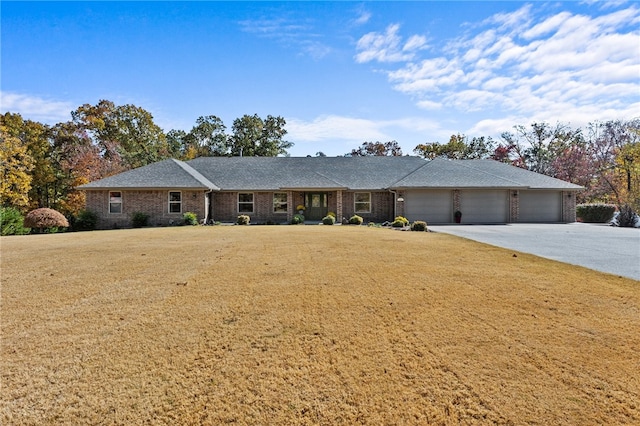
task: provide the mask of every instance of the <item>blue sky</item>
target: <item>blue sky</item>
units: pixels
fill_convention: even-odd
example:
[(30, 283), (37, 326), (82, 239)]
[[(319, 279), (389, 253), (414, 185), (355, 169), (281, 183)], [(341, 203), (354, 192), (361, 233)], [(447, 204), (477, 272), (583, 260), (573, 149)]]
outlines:
[(535, 121), (562, 122), (578, 128), (596, 120), (629, 119), (640, 116), (640, 5), (636, 2), (481, 2), (13, 2), (1, 1), (1, 109), (49, 124), (70, 120), (70, 112), (81, 105), (107, 99), (119, 104), (133, 104), (150, 111), (163, 130), (189, 130), (200, 115), (218, 115), (230, 130), (234, 119), (246, 114), (283, 116), (287, 120), (288, 140), (295, 143), (290, 155), (343, 155), (367, 141), (397, 141), (407, 154), (420, 142), (447, 142), (451, 133), (496, 137), (518, 124), (527, 125)]

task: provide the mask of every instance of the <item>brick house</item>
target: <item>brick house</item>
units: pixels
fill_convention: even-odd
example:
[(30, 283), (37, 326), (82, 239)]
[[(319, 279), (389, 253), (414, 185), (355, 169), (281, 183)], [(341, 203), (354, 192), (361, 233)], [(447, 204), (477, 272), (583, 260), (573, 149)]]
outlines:
[(150, 216), (150, 226), (163, 226), (180, 222), (184, 212), (194, 212), (200, 221), (235, 222), (239, 214), (249, 215), (252, 223), (290, 223), (299, 205), (304, 206), (304, 215), (307, 223), (319, 222), (329, 212), (334, 212), (339, 220), (357, 214), (367, 222), (390, 221), (399, 214), (411, 220), (423, 220), (429, 223), (453, 223), (456, 211), (462, 212), (462, 223), (557, 222), (575, 222), (575, 194), (581, 187), (553, 178), (490, 160), (426, 160), (416, 157), (399, 157), (201, 157), (186, 162), (170, 159), (125, 172), (81, 186), (86, 193), (86, 208), (99, 216), (98, 228), (129, 227), (134, 212), (143, 212)]

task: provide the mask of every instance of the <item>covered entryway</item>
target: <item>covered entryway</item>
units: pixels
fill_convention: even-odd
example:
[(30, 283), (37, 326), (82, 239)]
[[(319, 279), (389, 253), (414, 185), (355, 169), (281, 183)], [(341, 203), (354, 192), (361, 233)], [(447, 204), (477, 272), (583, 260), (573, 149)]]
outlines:
[(520, 191), (518, 196), (519, 206), (518, 222), (540, 223), (547, 222), (562, 222), (562, 196), (560, 191), (545, 191), (527, 190), (525, 191)]
[(327, 215), (328, 211), (328, 194), (324, 192), (320, 192), (316, 193), (306, 193), (305, 202), (305, 206), (306, 210), (304, 215), (306, 220), (315, 220), (319, 221)]
[(488, 224), (495, 223), (507, 223), (509, 215), (509, 207), (508, 192), (505, 190), (464, 190), (460, 192), (460, 210), (462, 213), (462, 223)]
[(418, 220), (425, 221), (429, 224), (436, 223), (449, 223), (453, 221), (452, 203), (452, 194), (451, 190), (409, 190), (404, 193), (405, 211), (406, 218), (412, 222)]

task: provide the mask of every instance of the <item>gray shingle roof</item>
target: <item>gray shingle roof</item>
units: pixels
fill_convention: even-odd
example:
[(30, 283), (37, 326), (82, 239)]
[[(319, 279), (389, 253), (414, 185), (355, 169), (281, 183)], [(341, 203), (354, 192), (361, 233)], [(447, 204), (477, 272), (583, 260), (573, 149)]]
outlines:
[(371, 190), (388, 188), (390, 184), (400, 179), (424, 163), (419, 157), (404, 157), (230, 157), (201, 157), (187, 162), (223, 190), (264, 190), (287, 189), (366, 189)]
[(162, 188), (183, 189), (198, 189), (198, 188), (215, 190), (219, 189), (218, 187), (189, 165), (184, 162), (173, 159), (166, 160), (128, 171), (96, 181), (80, 186), (79, 189), (158, 189)]
[(554, 178), (492, 160), (449, 160), (437, 158), (428, 162), (421, 167), (392, 185), (393, 188), (494, 188), (580, 190), (582, 187)]
[(563, 181), (491, 160), (450, 160), (438, 159), (426, 161), (418, 157), (201, 157), (185, 162), (172, 159), (152, 164), (84, 185), (79, 189), (143, 189), (157, 188), (265, 191), (290, 189), (294, 190), (332, 190), (339, 189), (362, 190), (378, 190), (412, 188), (501, 188), (522, 189), (526, 188), (572, 190), (577, 190), (582, 188)]

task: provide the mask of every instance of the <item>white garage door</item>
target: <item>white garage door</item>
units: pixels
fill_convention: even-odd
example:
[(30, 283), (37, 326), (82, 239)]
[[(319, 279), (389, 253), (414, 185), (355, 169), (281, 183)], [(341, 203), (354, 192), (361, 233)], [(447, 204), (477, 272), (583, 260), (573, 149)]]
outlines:
[(468, 190), (460, 192), (460, 209), (462, 213), (462, 223), (506, 223), (508, 220), (508, 214), (509, 208), (507, 191), (501, 190)]
[(561, 222), (562, 212), (562, 201), (561, 194), (557, 191), (519, 191), (519, 207), (518, 222)]
[(449, 223), (453, 221), (452, 204), (452, 196), (450, 190), (413, 190), (405, 192), (404, 196), (405, 204), (405, 217), (411, 221), (420, 220), (425, 221), (429, 224), (440, 223)]

